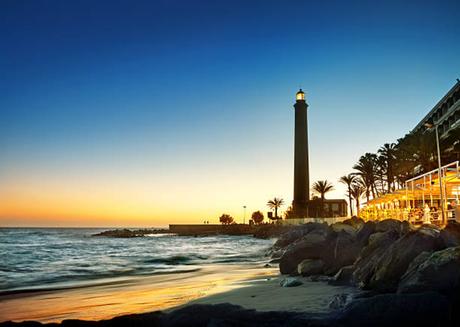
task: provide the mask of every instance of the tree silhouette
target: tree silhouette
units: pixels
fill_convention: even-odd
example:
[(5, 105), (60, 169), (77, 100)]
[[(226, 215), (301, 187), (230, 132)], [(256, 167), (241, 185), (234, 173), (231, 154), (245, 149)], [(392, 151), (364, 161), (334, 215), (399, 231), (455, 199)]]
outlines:
[(255, 224), (259, 224), (263, 221), (264, 217), (263, 213), (259, 211), (256, 211), (252, 213), (251, 217)]
[(356, 202), (357, 214), (359, 217), (360, 205), (360, 200), (363, 195), (366, 191), (365, 186), (363, 186), (363, 182), (361, 181), (353, 184), (351, 188), (351, 195), (355, 200)]
[(234, 220), (233, 217), (227, 214), (222, 214), (219, 219), (219, 220), (223, 225), (227, 225), (231, 224)]
[(353, 174), (349, 174), (341, 177), (340, 176), (339, 182), (344, 184), (347, 186), (348, 196), (349, 201), (350, 215), (353, 216), (352, 201), (351, 189), (352, 185), (356, 179), (356, 176)]
[(312, 187), (314, 191), (320, 195), (321, 205), (321, 216), (324, 216), (324, 206), (325, 194), (333, 190), (334, 188), (332, 184), (326, 180), (319, 181), (315, 182)]
[(275, 213), (275, 217), (274, 218), (275, 220), (278, 219), (278, 208), (279, 208), (284, 204), (284, 200), (281, 198), (276, 198), (276, 197), (267, 202), (267, 206), (271, 209), (274, 209)]

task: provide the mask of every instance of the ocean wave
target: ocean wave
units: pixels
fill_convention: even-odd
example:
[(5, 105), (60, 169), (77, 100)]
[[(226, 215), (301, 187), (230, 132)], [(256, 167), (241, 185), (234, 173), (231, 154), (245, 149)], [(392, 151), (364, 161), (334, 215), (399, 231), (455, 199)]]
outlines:
[[(136, 276), (122, 275), (115, 275), (99, 276), (94, 276), (91, 278), (85, 278), (69, 281), (58, 281), (54, 280), (51, 282), (38, 285), (11, 287), (7, 288), (2, 284), (0, 282), (0, 287), (4, 287), (4, 291), (0, 288), (0, 297), (3, 296), (24, 293), (31, 293), (47, 291), (52, 291), (76, 289), (98, 286), (120, 285), (132, 281), (132, 279), (122, 278), (120, 277), (132, 277), (141, 276), (147, 274), (137, 274)], [(174, 274), (195, 272), (201, 270), (201, 268), (193, 268), (189, 269), (178, 269), (152, 272), (148, 274), (149, 276), (169, 274)]]
[(190, 263), (193, 261), (202, 260), (206, 260), (207, 258), (206, 256), (194, 255), (187, 256), (183, 255), (175, 255), (173, 256), (164, 258), (152, 258), (145, 260), (146, 263), (173, 265), (186, 264)]
[(67, 285), (92, 283), (107, 279), (181, 272), (199, 268), (211, 264), (225, 264), (257, 262), (263, 259), (264, 254), (273, 242), (245, 236), (182, 237), (166, 234), (161, 237), (148, 237), (128, 239), (96, 238), (87, 236), (102, 231), (99, 229), (23, 229), (0, 229), (2, 252), (2, 263), (0, 267), (0, 292), (16, 289), (29, 289), (39, 287), (54, 287), (63, 283)]

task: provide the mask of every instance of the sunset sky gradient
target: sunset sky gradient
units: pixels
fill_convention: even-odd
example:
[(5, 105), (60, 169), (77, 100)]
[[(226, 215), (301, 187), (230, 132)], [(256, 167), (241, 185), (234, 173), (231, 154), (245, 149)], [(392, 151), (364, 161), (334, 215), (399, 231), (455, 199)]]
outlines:
[(294, 101), (299, 85), (306, 91), (309, 106), (310, 180), (328, 179), (337, 185), (329, 198), (344, 198), (344, 188), (336, 182), (340, 176), (351, 172), (351, 167), (364, 152), (375, 152), (384, 142), (392, 142), (411, 130), (460, 77), (460, 2), (456, 1), (166, 1), (28, 1), (6, 0), (0, 4), (0, 226), (163, 226), (169, 223), (217, 222), (220, 214), (226, 211), (241, 222), (243, 218), (243, 205), (247, 205), (247, 218), (253, 210), (267, 211), (266, 201), (275, 196), (284, 198), (289, 205), (292, 200)]

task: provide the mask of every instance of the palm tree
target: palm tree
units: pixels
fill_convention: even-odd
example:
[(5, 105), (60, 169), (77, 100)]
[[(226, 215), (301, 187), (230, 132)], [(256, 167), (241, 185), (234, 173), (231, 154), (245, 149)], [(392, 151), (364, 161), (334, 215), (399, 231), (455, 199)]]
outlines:
[(356, 179), (356, 176), (352, 174), (348, 174), (341, 177), (340, 176), (339, 182), (344, 184), (347, 186), (349, 203), (350, 212), (350, 216), (353, 216), (352, 202), (351, 189), (352, 185)]
[(389, 192), (394, 191), (394, 165), (396, 158), (396, 143), (385, 143), (378, 151), (379, 157), (382, 163), (382, 169), (386, 176), (387, 186), (387, 191)]
[(356, 203), (357, 212), (357, 216), (359, 216), (360, 206), (360, 200), (365, 192), (366, 192), (366, 188), (360, 183), (355, 183), (351, 186), (351, 190), (350, 192), (351, 196), (355, 199)]
[(324, 216), (324, 206), (325, 194), (333, 190), (334, 188), (332, 184), (326, 180), (319, 181), (315, 182), (312, 187), (313, 191), (314, 191), (320, 195), (321, 207), (321, 216)]
[(333, 190), (334, 190), (334, 188), (332, 184), (326, 180), (318, 181), (313, 184), (313, 191), (317, 192), (320, 196), (320, 197), (323, 201), (325, 198), (325, 194)]
[(414, 133), (410, 133), (398, 140), (397, 149), (398, 160), (406, 161), (413, 175), (414, 170), (418, 169), (418, 173), (430, 171), (436, 167), (436, 141), (433, 132), (425, 131), (419, 131)]
[(277, 216), (278, 211), (278, 207), (279, 208), (284, 204), (284, 200), (281, 198), (276, 198), (276, 197), (267, 202), (267, 206), (271, 209), (274, 209), (275, 213), (275, 219), (278, 219), (278, 214)]
[(354, 169), (358, 171), (356, 175), (360, 176), (363, 181), (366, 188), (366, 196), (368, 200), (371, 193), (373, 198), (375, 198), (377, 194), (376, 189), (376, 184), (375, 182), (378, 175), (377, 158), (377, 154), (367, 153), (365, 155), (361, 156), (357, 164), (353, 166), (353, 170)]

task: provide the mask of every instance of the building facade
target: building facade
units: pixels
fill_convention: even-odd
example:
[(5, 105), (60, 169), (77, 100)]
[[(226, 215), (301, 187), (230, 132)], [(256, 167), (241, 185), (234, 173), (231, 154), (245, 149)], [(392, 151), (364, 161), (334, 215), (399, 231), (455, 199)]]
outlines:
[(417, 132), (425, 128), (424, 125), (427, 123), (433, 123), (438, 125), (440, 137), (444, 137), (452, 130), (460, 126), (460, 81), (458, 78), (456, 83), (447, 93), (433, 108), (420, 122), (413, 130), (412, 132)]

